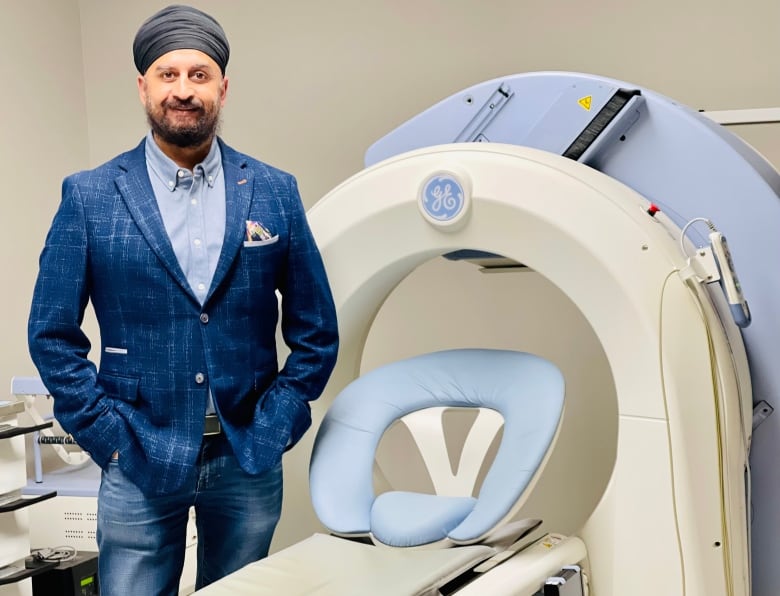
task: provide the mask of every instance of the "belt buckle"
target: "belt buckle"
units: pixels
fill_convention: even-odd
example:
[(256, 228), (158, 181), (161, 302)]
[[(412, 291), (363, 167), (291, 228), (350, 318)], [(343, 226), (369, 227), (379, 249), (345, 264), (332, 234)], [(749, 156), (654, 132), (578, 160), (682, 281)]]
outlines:
[(212, 436), (217, 435), (221, 433), (221, 424), (219, 419), (216, 414), (209, 414), (211, 415), (206, 415), (203, 436)]

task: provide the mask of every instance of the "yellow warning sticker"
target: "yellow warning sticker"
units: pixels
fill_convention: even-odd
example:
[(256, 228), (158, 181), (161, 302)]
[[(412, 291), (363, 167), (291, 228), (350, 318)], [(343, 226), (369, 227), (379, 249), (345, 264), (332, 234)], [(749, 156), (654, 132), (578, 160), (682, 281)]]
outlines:
[(592, 97), (593, 96), (590, 95), (583, 97), (578, 100), (578, 104), (583, 108), (588, 111), (592, 110), (591, 109), (592, 101)]

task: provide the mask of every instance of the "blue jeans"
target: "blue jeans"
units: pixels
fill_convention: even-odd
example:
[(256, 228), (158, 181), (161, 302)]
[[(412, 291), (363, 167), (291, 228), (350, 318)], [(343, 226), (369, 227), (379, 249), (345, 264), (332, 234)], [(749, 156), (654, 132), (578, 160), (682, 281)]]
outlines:
[(196, 590), (266, 555), (281, 512), (282, 492), (282, 465), (260, 476), (247, 475), (239, 466), (225, 437), (221, 434), (205, 438), (198, 460), (198, 474), (193, 484), (177, 494), (153, 497), (146, 496), (126, 478), (114, 460), (103, 473), (98, 499), (97, 532), (100, 594), (104, 596), (126, 596), (130, 594), (149, 596), (176, 596), (184, 561), (189, 508), (194, 505), (198, 536)]

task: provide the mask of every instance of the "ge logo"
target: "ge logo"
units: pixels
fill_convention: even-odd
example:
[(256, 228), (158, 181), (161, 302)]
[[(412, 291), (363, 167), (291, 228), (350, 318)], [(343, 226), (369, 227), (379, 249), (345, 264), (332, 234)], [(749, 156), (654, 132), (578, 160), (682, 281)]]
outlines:
[(423, 210), (430, 218), (442, 222), (447, 222), (455, 219), (464, 207), (465, 199), (463, 187), (456, 178), (450, 175), (435, 175), (426, 182), (421, 193), (421, 206)]

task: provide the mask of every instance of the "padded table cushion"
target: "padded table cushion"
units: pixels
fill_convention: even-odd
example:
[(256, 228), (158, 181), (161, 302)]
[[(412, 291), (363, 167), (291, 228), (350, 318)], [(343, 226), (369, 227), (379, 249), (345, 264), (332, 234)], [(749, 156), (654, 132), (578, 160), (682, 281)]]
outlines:
[[(564, 376), (553, 363), (533, 354), (508, 350), (486, 349), (454, 349), (423, 354), (376, 368), (359, 377), (342, 390), (329, 408), (317, 433), (310, 466), (310, 491), (316, 516), (332, 532), (343, 535), (377, 535), (371, 525), (372, 507), (375, 501), (374, 478), (375, 454), (383, 434), (390, 425), (407, 414), (429, 408), (454, 407), (485, 408), (497, 411), (504, 420), (504, 430), (497, 453), (482, 483), (477, 500), (470, 512), (454, 527), (448, 529), (447, 538), (459, 544), (477, 543), (508, 516), (521, 498), (553, 442), (563, 411), (565, 391)], [(383, 517), (389, 515), (388, 507), (384, 506)]]
[(385, 596), (416, 595), (444, 584), (497, 552), (491, 547), (480, 545), (435, 550), (398, 549), (369, 545), (323, 534), (315, 534), (308, 538), (255, 563), (251, 564), (196, 592), (200, 596), (234, 596), (238, 594), (251, 594), (255, 596), (362, 596)]
[(379, 495), (372, 506), (371, 515), (371, 527), (374, 538), (385, 545), (396, 547), (407, 547), (438, 542), (447, 538), (449, 532), (460, 523), (473, 509), (477, 501), (474, 497), (455, 497), (397, 491), (391, 491)]

